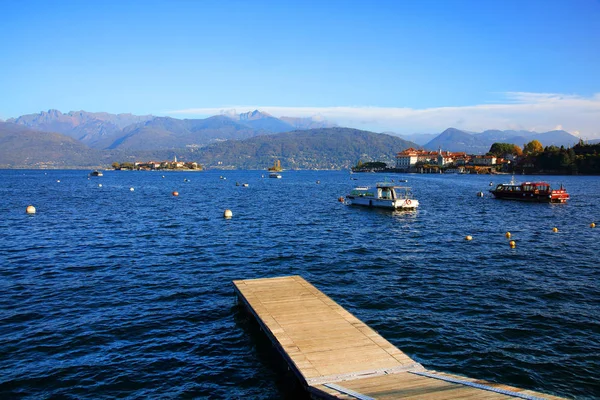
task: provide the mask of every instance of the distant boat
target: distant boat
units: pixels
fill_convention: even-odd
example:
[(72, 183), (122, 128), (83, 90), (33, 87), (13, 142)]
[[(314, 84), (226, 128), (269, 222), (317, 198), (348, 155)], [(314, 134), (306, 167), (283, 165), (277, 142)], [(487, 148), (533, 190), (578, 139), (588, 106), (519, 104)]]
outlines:
[(280, 160), (276, 160), (273, 165), (273, 166), (268, 168), (268, 171), (276, 172), (280, 172), (284, 169), (282, 169)]
[(103, 173), (100, 171), (96, 170), (92, 172), (91, 171), (90, 176), (94, 176), (99, 177), (103, 176)]
[(559, 189), (552, 189), (548, 183), (544, 182), (530, 182), (516, 183), (513, 178), (510, 183), (498, 184), (495, 189), (491, 189), (490, 192), (498, 199), (514, 200), (530, 202), (555, 203), (565, 203), (570, 197), (566, 190), (561, 185)]
[(269, 177), (269, 178), (273, 178), (280, 179), (282, 178), (282, 175), (276, 172), (270, 172)]

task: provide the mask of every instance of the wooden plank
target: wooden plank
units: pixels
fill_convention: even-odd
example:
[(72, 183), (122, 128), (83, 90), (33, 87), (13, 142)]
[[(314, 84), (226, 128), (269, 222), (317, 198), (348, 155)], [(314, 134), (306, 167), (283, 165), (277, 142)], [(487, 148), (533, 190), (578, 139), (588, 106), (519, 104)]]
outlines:
[[(469, 386), (469, 382), (554, 400), (559, 398), (535, 392), (434, 371), (428, 371), (365, 324), (340, 306), (300, 276), (289, 276), (248, 280), (235, 280), (233, 284), (240, 299), (257, 319), (260, 325), (306, 388), (314, 397), (348, 399), (353, 397), (323, 385), (325, 383), (335, 383), (341, 387), (378, 399), (394, 399), (400, 397), (410, 399), (505, 399), (510, 397), (504, 394)], [(420, 370), (435, 374), (431, 376), (416, 375)], [(458, 379), (458, 383), (438, 379), (443, 377)]]

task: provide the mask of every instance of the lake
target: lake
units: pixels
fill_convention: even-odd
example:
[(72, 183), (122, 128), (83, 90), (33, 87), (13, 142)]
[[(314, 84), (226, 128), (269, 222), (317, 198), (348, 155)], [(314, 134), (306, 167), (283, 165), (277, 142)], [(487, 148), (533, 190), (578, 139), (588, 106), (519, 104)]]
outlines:
[[(493, 199), (487, 192), (490, 184), (510, 181), (510, 176), (388, 174), (352, 174), (345, 171), (283, 171), (283, 179), (269, 179), (266, 171), (143, 172), (106, 170), (103, 177), (88, 177), (89, 170), (1, 170), (0, 181), (0, 398), (49, 398), (304, 398), (295, 380), (252, 319), (236, 303), (231, 280), (299, 274), (425, 367), (569, 397), (600, 398), (600, 227), (592, 229), (590, 223), (600, 224), (600, 178), (579, 176), (516, 177), (564, 184), (572, 199), (566, 204), (531, 204)], [(337, 201), (354, 187), (386, 179), (406, 179), (421, 207), (415, 212), (395, 212), (347, 206)], [(505, 232), (510, 231), (517, 247), (509, 247)], [(30, 203), (38, 209), (34, 216), (24, 213)], [(233, 219), (223, 219), (224, 209), (232, 210)]]

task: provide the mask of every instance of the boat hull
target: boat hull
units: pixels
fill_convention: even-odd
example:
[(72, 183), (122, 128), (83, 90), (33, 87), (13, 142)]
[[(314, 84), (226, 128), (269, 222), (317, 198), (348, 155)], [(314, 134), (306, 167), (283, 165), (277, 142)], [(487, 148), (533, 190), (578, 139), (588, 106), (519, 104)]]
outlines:
[(543, 194), (543, 195), (532, 193), (501, 193), (493, 191), (490, 191), (496, 199), (509, 200), (522, 201), (526, 202), (549, 203), (566, 203), (569, 198), (569, 195), (555, 194)]
[(398, 210), (415, 210), (418, 206), (418, 201), (409, 199), (398, 199), (394, 200), (386, 199), (380, 199), (365, 197), (350, 196), (346, 196), (347, 202), (350, 205), (391, 209)]

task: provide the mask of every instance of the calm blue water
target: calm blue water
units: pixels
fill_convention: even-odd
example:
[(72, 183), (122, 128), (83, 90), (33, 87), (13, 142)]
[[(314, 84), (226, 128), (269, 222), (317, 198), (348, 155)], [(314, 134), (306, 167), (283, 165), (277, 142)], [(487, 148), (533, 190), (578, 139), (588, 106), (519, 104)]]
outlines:
[[(298, 396), (298, 387), (253, 322), (236, 304), (231, 280), (300, 274), (426, 367), (577, 398), (600, 398), (600, 228), (590, 229), (591, 221), (600, 225), (600, 177), (542, 177), (554, 185), (563, 182), (573, 198), (565, 205), (531, 204), (495, 200), (487, 195), (491, 176), (435, 175), (388, 175), (393, 179), (406, 178), (421, 206), (416, 213), (397, 213), (345, 206), (336, 200), (356, 185), (372, 184), (384, 177), (377, 174), (355, 174), (356, 181), (346, 172), (286, 171), (282, 180), (261, 178), (262, 171), (172, 173), (107, 171), (103, 177), (87, 179), (87, 171), (0, 171), (0, 398), (282, 398)], [(504, 232), (511, 231), (518, 247), (510, 249)], [(37, 215), (25, 215), (28, 203), (37, 207)], [(232, 209), (233, 220), (222, 219), (224, 209)], [(480, 189), (486, 192), (484, 199), (475, 196)], [(236, 181), (249, 183), (249, 187), (235, 186)], [(491, 177), (497, 183), (511, 177)]]

